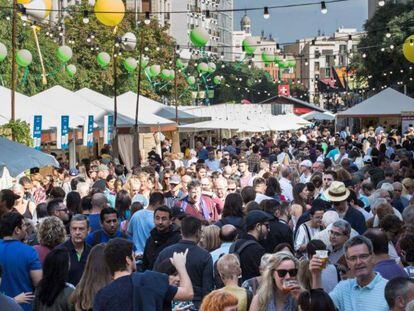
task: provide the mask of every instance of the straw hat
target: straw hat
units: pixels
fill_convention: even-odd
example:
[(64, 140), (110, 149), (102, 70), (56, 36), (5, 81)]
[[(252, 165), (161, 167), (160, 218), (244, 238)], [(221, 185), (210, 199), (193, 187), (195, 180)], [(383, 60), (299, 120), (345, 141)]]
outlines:
[(339, 202), (344, 201), (349, 197), (350, 193), (350, 191), (346, 188), (344, 183), (342, 182), (337, 181), (333, 181), (330, 186), (324, 193), (325, 196), (329, 201), (334, 202)]

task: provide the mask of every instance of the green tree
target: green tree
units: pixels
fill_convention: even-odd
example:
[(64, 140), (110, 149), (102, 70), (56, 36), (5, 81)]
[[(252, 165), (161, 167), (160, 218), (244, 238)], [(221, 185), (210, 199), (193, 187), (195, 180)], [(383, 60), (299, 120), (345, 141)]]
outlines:
[[(385, 85), (400, 88), (397, 82), (402, 81), (406, 84), (410, 93), (414, 92), (414, 84), (409, 79), (412, 73), (409, 68), (412, 64), (405, 59), (402, 52), (402, 45), (407, 37), (414, 33), (414, 2), (410, 1), (405, 4), (401, 3), (394, 3), (390, 1), (384, 6), (378, 9), (376, 13), (364, 26), (366, 33), (362, 38), (358, 46), (358, 53), (354, 55), (353, 61), (351, 66), (355, 69), (358, 81), (368, 83), (368, 87), (377, 89)], [(387, 36), (388, 32), (391, 36)]]

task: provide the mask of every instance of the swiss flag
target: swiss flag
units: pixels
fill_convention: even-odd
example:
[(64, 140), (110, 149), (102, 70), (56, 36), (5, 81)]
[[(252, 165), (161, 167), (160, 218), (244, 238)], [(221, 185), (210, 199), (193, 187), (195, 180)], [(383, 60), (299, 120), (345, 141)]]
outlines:
[(285, 96), (289, 97), (290, 95), (290, 86), (287, 84), (282, 84), (278, 85), (278, 96)]

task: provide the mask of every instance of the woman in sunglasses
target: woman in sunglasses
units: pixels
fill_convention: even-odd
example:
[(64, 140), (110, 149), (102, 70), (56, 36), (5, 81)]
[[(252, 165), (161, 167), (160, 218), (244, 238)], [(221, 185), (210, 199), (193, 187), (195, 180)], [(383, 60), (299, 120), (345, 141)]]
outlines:
[(299, 262), (292, 254), (285, 252), (278, 252), (272, 256), (264, 273), (260, 287), (257, 293), (254, 297), (251, 304), (250, 311), (275, 311), (279, 310), (288, 311), (297, 311), (297, 300), (302, 290), (300, 285), (296, 278), (298, 271)]

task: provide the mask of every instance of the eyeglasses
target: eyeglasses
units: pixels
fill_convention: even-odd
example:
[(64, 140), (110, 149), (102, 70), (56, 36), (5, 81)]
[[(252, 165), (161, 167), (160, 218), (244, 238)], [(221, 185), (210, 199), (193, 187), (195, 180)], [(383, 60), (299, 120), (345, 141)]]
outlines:
[(333, 181), (333, 179), (329, 178), (323, 178), (324, 181)]
[(345, 234), (338, 232), (330, 230), (329, 229), (329, 234), (335, 237), (340, 237), (345, 235)]
[(68, 212), (68, 208), (63, 208), (59, 209), (56, 209), (56, 211), (59, 211)]
[(227, 188), (227, 190), (230, 192), (235, 191), (238, 189), (236, 188)]
[(281, 278), (285, 277), (289, 272), (289, 274), (291, 277), (295, 277), (297, 275), (298, 271), (298, 269), (294, 268), (295, 269), (290, 269), (288, 270), (284, 269), (276, 270), (277, 273), (280, 278)]
[(368, 254), (366, 253), (364, 254), (357, 255), (355, 256), (347, 257), (347, 260), (351, 262), (356, 262), (358, 259), (362, 261), (366, 261), (370, 256), (372, 254)]

